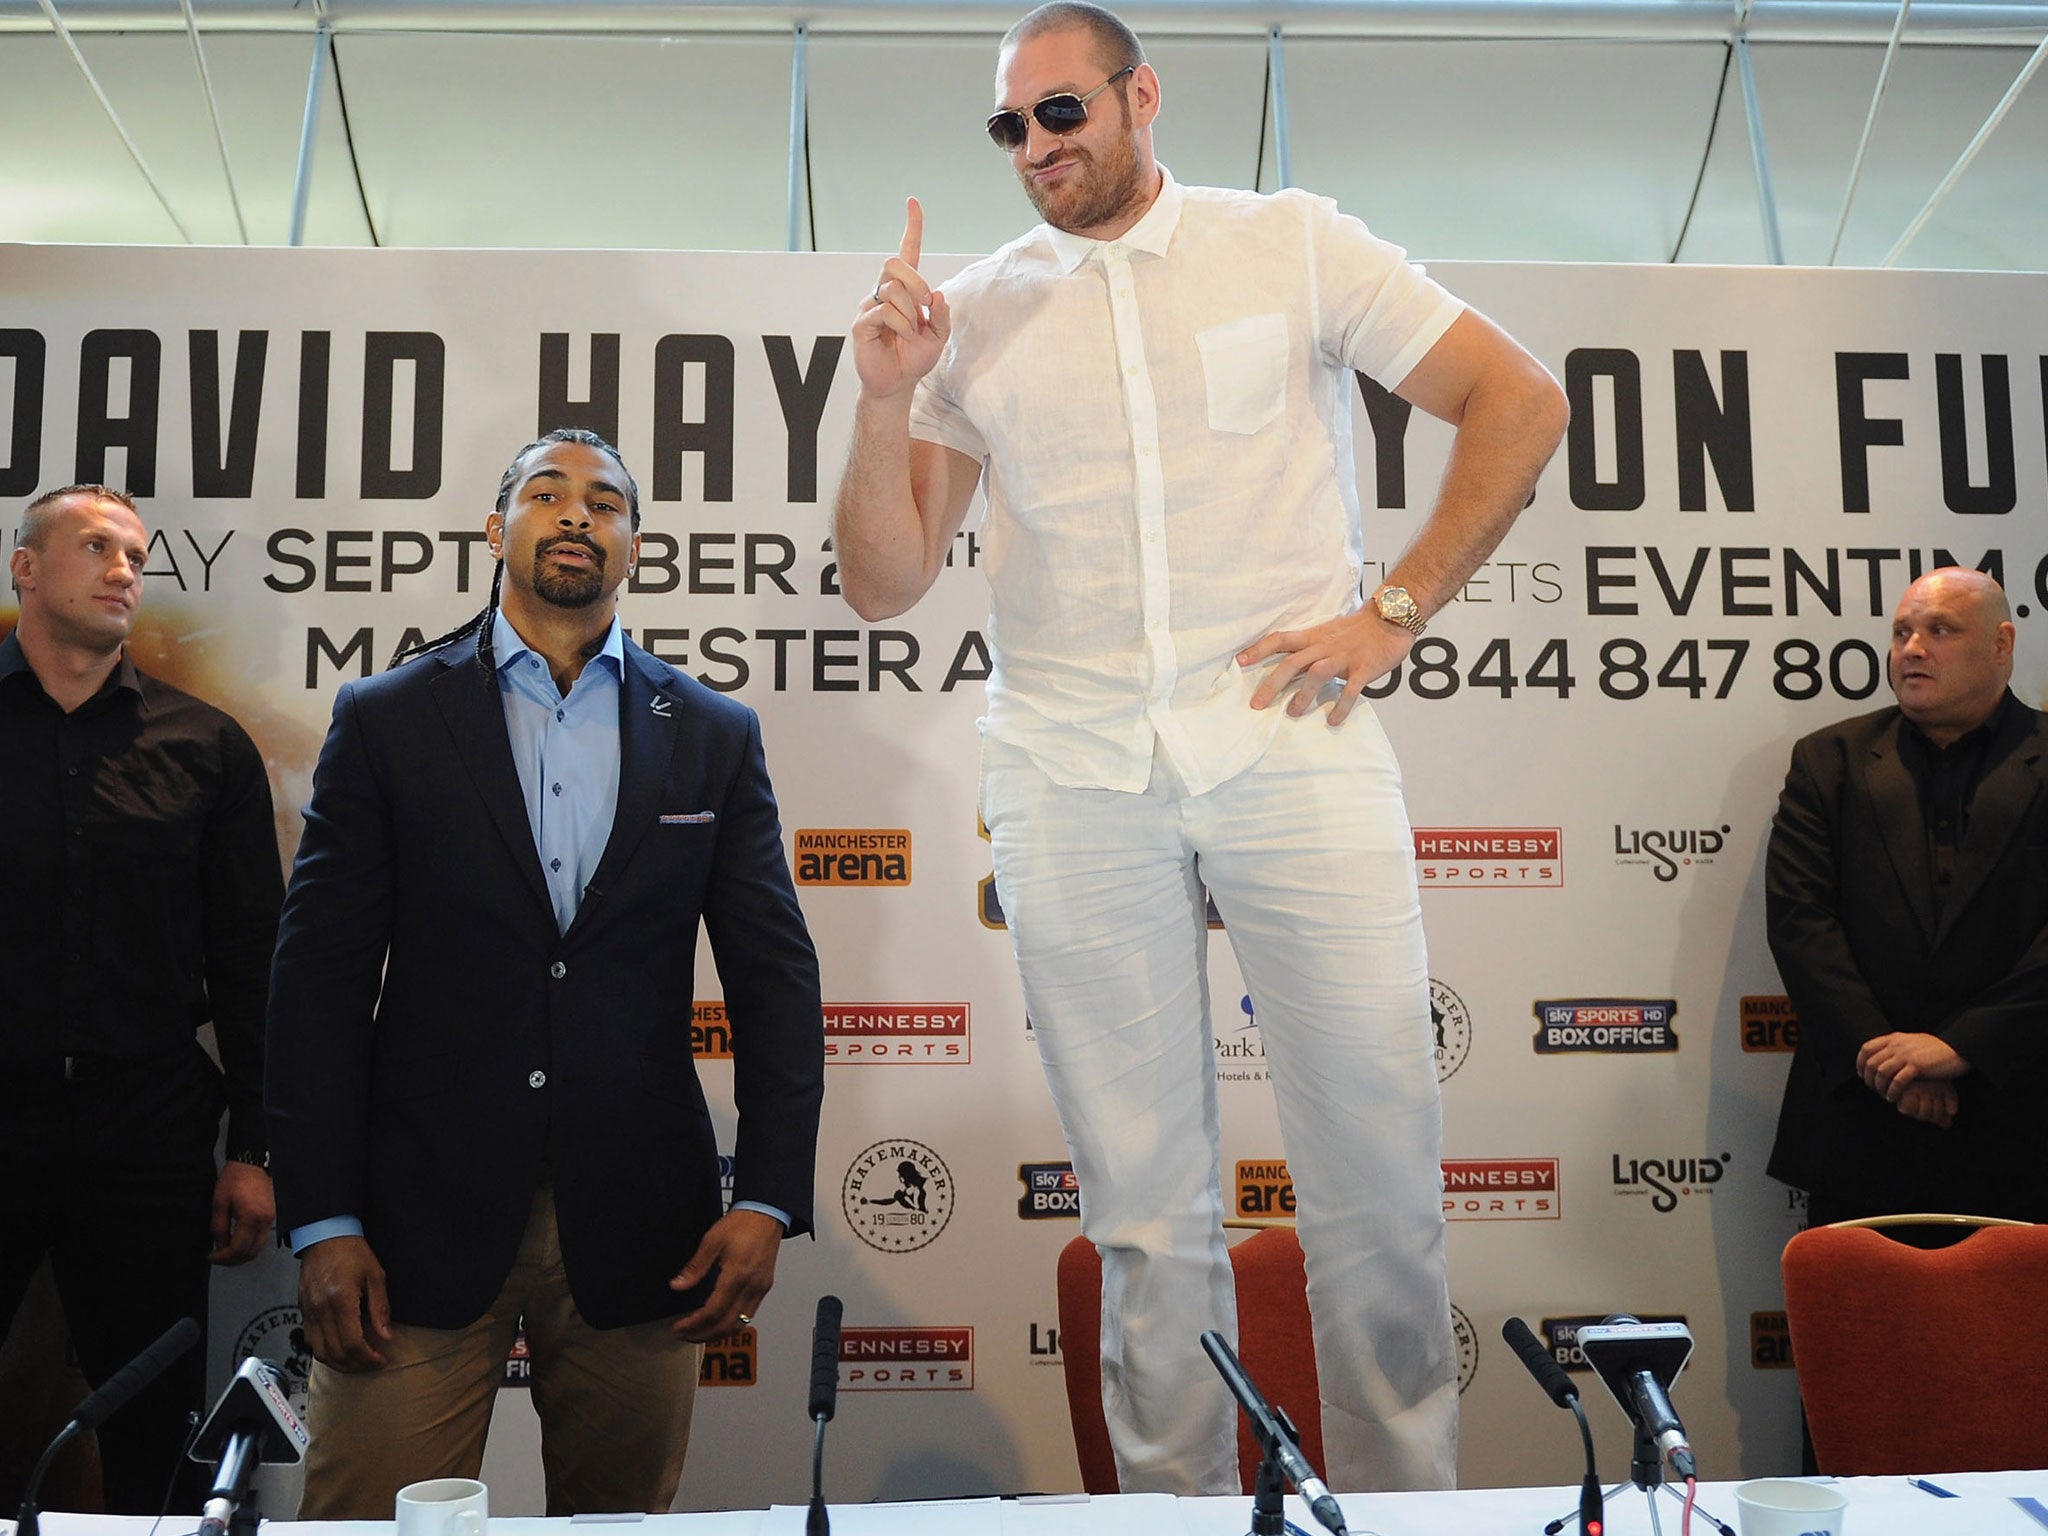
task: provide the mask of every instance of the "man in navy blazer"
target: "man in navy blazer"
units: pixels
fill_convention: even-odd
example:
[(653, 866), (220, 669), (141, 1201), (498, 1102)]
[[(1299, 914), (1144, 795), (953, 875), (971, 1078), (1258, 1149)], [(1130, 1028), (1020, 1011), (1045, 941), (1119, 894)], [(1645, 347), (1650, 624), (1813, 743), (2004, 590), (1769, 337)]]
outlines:
[(1889, 668), (1899, 705), (1830, 726), (1797, 743), (1770, 840), (1766, 873), (1768, 938), (1800, 1026), (1768, 1172), (1808, 1193), (1811, 1222), (1943, 1209), (2048, 1221), (2048, 1107), (2043, 1103), (2048, 1050), (2048, 719), (2009, 692), (2015, 633), (2005, 595), (1991, 578), (1971, 569), (1940, 568), (1910, 585), (1893, 621)]
[[(524, 1318), (552, 1513), (668, 1509), (679, 1483), (702, 1342), (748, 1325), (771, 1286), (779, 1241), (809, 1230), (824, 1054), (817, 963), (791, 883), (755, 715), (622, 639), (616, 597), (638, 556), (638, 490), (615, 450), (594, 434), (563, 430), (528, 446), (507, 469), (485, 531), (498, 568), (484, 614), (401, 667), (342, 688), (316, 772), (273, 965), (266, 1097), (281, 1222), (302, 1260), (300, 1295), (314, 1357), (304, 1518), (388, 1518), (397, 1488), (425, 1477), (476, 1476), (504, 1359)], [(732, 1027), (737, 1124), (732, 1210), (722, 1213), (718, 1152), (690, 1041), (699, 921), (710, 938)]]

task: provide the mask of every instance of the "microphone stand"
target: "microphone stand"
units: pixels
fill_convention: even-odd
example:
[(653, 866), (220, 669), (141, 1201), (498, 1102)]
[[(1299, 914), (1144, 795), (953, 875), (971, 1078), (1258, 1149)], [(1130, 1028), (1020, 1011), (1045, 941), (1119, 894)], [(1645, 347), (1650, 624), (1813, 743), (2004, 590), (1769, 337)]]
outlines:
[[(1288, 1524), (1285, 1514), (1284, 1498), (1286, 1480), (1276, 1455), (1277, 1444), (1263, 1451), (1255, 1473), (1253, 1503), (1249, 1536), (1287, 1536)], [(1275, 1408), (1275, 1415), (1298, 1442), (1299, 1435), (1291, 1421), (1285, 1419), (1284, 1410)]]
[[(1606, 1501), (1630, 1487), (1642, 1490), (1648, 1505), (1652, 1536), (1663, 1536), (1656, 1495), (1660, 1490), (1683, 1506), (1686, 1498), (1670, 1485), (1663, 1476), (1662, 1455), (1655, 1438), (1644, 1425), (1638, 1424), (1634, 1430), (1630, 1478), (1604, 1491)], [(1544, 1526), (1544, 1536), (1556, 1536), (1581, 1518), (1585, 1501), (1582, 1496), (1582, 1509), (1557, 1518)], [(1735, 1529), (1694, 1503), (1695, 1512), (1722, 1536), (1739, 1536)]]

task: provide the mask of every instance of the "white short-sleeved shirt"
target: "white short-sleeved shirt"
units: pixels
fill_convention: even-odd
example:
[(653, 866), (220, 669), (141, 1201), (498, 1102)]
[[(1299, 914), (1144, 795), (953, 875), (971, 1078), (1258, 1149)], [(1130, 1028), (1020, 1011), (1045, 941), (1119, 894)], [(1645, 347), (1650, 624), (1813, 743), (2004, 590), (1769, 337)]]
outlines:
[(914, 398), (911, 433), (982, 461), (987, 495), (985, 569), (992, 591), (987, 734), (1022, 748), (1061, 784), (1142, 791), (1158, 744), (1188, 791), (1199, 794), (1250, 766), (1270, 742), (1280, 711), (1248, 707), (1261, 669), (1240, 670), (1234, 654), (1268, 631), (1327, 620), (1358, 608), (1363, 552), (1351, 430), (1353, 369), (1395, 388), (1461, 314), (1463, 305), (1332, 201), (1293, 190), (1272, 195), (1180, 185), (1163, 173), (1161, 194), (1138, 224), (1115, 242), (1097, 242), (1042, 225), (943, 284), (954, 317), (950, 340)]

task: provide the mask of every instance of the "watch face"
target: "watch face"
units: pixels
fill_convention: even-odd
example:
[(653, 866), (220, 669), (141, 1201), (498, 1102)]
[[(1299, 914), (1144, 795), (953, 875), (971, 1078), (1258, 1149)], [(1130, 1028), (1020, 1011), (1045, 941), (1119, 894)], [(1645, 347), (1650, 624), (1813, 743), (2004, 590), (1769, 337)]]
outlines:
[(1405, 624), (1414, 620), (1419, 614), (1419, 606), (1413, 598), (1403, 587), (1387, 587), (1375, 596), (1375, 604), (1381, 615), (1392, 622)]

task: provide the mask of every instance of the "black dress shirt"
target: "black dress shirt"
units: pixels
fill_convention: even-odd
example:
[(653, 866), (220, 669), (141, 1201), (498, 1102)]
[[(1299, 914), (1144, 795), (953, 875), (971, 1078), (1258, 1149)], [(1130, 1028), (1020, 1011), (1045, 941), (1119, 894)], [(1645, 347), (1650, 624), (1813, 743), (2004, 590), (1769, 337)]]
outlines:
[(1910, 722), (1900, 722), (1900, 760), (1915, 783), (1925, 827), (1933, 914), (1939, 920), (1956, 871), (1958, 849), (1966, 831), (1973, 799), (1987, 772), (2032, 734), (2032, 721), (2026, 710), (2008, 690), (1989, 718), (1945, 748), (1937, 746)]
[(269, 967), (282, 899), (282, 879), (268, 779), (261, 756), (246, 732), (224, 712), (138, 671), (125, 656), (100, 692), (68, 715), (46, 694), (12, 634), (0, 643), (0, 947), (0, 1064), (137, 1062), (178, 1051), (211, 1018), (227, 1082), (230, 1153), (260, 1152), (265, 1144), (261, 1102), (263, 1029)]

